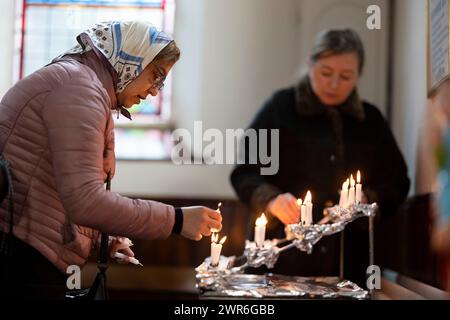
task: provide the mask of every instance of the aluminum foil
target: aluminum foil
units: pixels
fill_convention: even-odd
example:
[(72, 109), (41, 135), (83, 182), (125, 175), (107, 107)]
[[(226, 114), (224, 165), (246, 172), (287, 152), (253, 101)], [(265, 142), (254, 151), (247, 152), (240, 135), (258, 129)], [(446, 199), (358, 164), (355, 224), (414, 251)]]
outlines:
[(368, 299), (369, 295), (368, 291), (362, 289), (355, 284), (349, 281), (341, 281), (336, 277), (295, 277), (271, 274), (263, 275), (237, 274), (232, 274), (225, 277), (218, 278), (214, 286), (207, 289), (203, 288), (202, 293), (202, 297), (207, 298), (214, 298), (237, 297), (246, 298), (291, 299), (311, 299), (315, 298), (322, 299)]
[(293, 239), (293, 244), (300, 250), (311, 254), (314, 246), (323, 236), (328, 236), (343, 231), (346, 225), (359, 218), (364, 217), (371, 217), (375, 216), (378, 207), (376, 203), (371, 204), (354, 204), (348, 208), (344, 208), (337, 206), (325, 209), (325, 214), (332, 223), (328, 224), (317, 224), (309, 226), (304, 226), (301, 224), (294, 224), (286, 226), (285, 231), (287, 239)]
[(362, 289), (355, 284), (349, 281), (341, 281), (336, 277), (297, 277), (271, 274), (263, 275), (242, 274), (243, 268), (235, 266), (236, 257), (227, 257), (221, 256), (219, 262), (218, 266), (212, 266), (210, 256), (197, 268), (196, 285), (203, 297), (218, 298), (230, 297), (255, 298), (305, 298), (309, 299), (313, 298), (328, 299), (368, 299), (369, 295), (368, 291)]
[(247, 259), (247, 266), (257, 268), (265, 264), (268, 268), (273, 268), (278, 260), (280, 250), (271, 240), (266, 240), (262, 248), (257, 247), (256, 243), (248, 240), (246, 240), (245, 250), (244, 251), (244, 255)]
[[(218, 297), (222, 296), (235, 297), (274, 298), (278, 297), (337, 298), (368, 299), (369, 293), (350, 281), (341, 281), (336, 277), (291, 277), (279, 275), (256, 275), (242, 274), (246, 267), (258, 267), (265, 265), (269, 268), (273, 268), (282, 252), (294, 247), (310, 254), (315, 244), (323, 237), (343, 231), (346, 225), (359, 218), (375, 216), (378, 207), (376, 203), (371, 204), (355, 204), (348, 208), (336, 206), (328, 208), (324, 211), (328, 224), (318, 224), (307, 226), (300, 224), (288, 225), (285, 229), (286, 239), (265, 240), (263, 247), (258, 247), (255, 242), (246, 240), (244, 254), (239, 257), (220, 257), (218, 266), (211, 266), (209, 256), (196, 270), (197, 288), (206, 296)], [(239, 260), (245, 260), (244, 264), (238, 265)], [(282, 243), (290, 243), (281, 247)]]
[(219, 286), (219, 279), (226, 277), (234, 273), (242, 272), (240, 271), (242, 270), (232, 269), (234, 257), (228, 257), (220, 256), (218, 265), (216, 266), (211, 265), (211, 257), (206, 258), (204, 262), (199, 266), (195, 269), (197, 273), (196, 276), (196, 286), (201, 290), (213, 290)]
[(343, 221), (343, 220), (348, 223), (353, 221), (361, 217), (368, 217), (375, 216), (379, 206), (375, 203), (371, 204), (353, 204), (348, 208), (344, 208), (339, 206), (335, 206), (328, 208), (324, 210), (324, 214), (329, 216), (334, 222)]

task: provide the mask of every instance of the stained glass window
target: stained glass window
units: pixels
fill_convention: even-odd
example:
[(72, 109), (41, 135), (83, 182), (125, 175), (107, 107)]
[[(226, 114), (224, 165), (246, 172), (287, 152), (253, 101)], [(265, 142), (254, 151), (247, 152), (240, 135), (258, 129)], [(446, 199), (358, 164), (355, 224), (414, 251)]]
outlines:
[[(93, 24), (100, 21), (117, 20), (131, 20), (148, 21), (169, 34), (173, 35), (175, 0), (92, 0), (18, 0), (19, 12), (16, 23), (16, 60), (15, 81), (31, 73), (47, 64), (54, 58), (76, 45), (76, 36)], [(114, 117), (116, 127), (116, 155), (118, 159), (159, 159), (168, 157), (167, 150), (166, 131), (156, 134), (160, 127), (169, 122), (172, 83), (171, 73), (166, 80), (164, 89), (155, 97), (150, 96), (130, 109), (133, 122), (123, 117)], [(139, 146), (143, 150), (139, 152), (133, 151), (131, 146)]]

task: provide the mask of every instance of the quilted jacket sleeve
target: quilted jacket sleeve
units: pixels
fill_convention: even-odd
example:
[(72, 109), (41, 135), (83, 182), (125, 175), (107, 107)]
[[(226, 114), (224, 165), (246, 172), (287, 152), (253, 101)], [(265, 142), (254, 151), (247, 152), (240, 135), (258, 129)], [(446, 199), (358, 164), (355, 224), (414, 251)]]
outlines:
[(90, 79), (78, 79), (68, 81), (48, 94), (42, 113), (43, 119), (48, 131), (49, 147), (51, 153), (57, 190), (66, 212), (73, 223), (107, 232), (111, 235), (118, 235), (144, 239), (165, 238), (169, 236), (174, 223), (174, 207), (153, 201), (126, 198), (114, 192), (107, 192), (104, 188), (103, 157), (105, 141), (105, 133), (108, 116), (109, 100), (101, 84)]

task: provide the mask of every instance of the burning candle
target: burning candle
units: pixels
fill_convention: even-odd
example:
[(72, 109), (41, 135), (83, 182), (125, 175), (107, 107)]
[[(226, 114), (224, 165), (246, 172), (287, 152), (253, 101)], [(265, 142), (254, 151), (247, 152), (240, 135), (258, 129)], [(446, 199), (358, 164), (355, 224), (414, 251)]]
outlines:
[(349, 179), (348, 179), (343, 183), (340, 196), (339, 206), (341, 207), (345, 207), (348, 201), (348, 193)]
[(356, 193), (356, 202), (357, 204), (361, 203), (362, 199), (362, 190), (361, 177), (359, 169), (357, 172), (357, 176)]
[(355, 203), (355, 181), (353, 177), (353, 175), (351, 175), (350, 180), (350, 187), (348, 197), (347, 206), (350, 206)]
[(304, 225), (306, 221), (306, 205), (302, 203), (302, 199), (300, 198), (298, 199), (297, 200), (297, 204), (300, 209), (300, 221), (302, 225)]
[(265, 238), (265, 232), (267, 221), (266, 217), (265, 216), (263, 212), (259, 218), (257, 218), (255, 225), (255, 233), (254, 238), (257, 246), (259, 247), (263, 247)]
[(221, 253), (222, 247), (227, 237), (225, 236), (221, 239), (219, 243), (217, 243), (219, 237), (217, 233), (211, 236), (211, 265), (213, 266), (217, 266), (219, 262)]
[[(222, 204), (220, 201), (218, 204), (218, 209), (217, 207), (216, 212), (221, 213), (221, 209), (220, 209)], [(219, 232), (219, 230), (215, 228), (211, 228), (211, 233), (215, 233)]]
[(312, 197), (311, 193), (308, 189), (308, 191), (305, 198), (304, 203), (306, 207), (306, 217), (304, 225), (306, 226), (310, 226), (312, 223), (312, 208), (313, 210)]

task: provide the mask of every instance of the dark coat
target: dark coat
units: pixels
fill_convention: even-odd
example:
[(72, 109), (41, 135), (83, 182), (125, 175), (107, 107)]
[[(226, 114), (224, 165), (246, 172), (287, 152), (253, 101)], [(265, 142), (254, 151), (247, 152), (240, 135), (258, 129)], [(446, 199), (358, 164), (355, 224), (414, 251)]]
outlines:
[[(320, 103), (310, 87), (309, 78), (304, 78), (297, 86), (276, 92), (264, 105), (251, 124), (249, 128), (260, 129), (279, 129), (279, 171), (275, 175), (265, 176), (260, 174), (261, 164), (247, 164), (237, 165), (231, 175), (231, 182), (241, 201), (248, 205), (252, 212), (249, 223), (250, 239), (253, 239), (253, 226), (257, 215), (266, 210), (267, 203), (279, 194), (288, 192), (303, 199), (307, 190), (311, 190), (313, 197), (313, 219), (316, 223), (322, 219), (324, 207), (338, 203), (341, 186), (346, 178), (360, 170), (362, 175), (363, 190), (370, 202), (377, 202), (381, 208), (378, 216), (386, 216), (392, 214), (404, 200), (408, 193), (410, 182), (407, 176), (407, 167), (388, 125), (379, 110), (371, 104), (360, 101), (355, 90), (344, 104), (336, 107), (328, 107)], [(309, 255), (294, 249), (282, 254), (273, 272), (287, 274), (308, 276), (317, 275), (338, 275), (338, 236), (332, 236), (321, 240), (314, 248), (313, 254)], [(366, 245), (367, 233), (365, 229), (366, 221), (354, 222), (360, 225), (353, 236), (346, 231), (346, 243), (361, 244), (359, 253), (353, 253), (365, 257), (357, 257), (348, 252), (350, 259), (346, 259), (346, 268), (349, 272), (354, 266), (358, 274), (364, 275), (368, 254)], [(284, 225), (276, 218), (266, 212), (269, 216), (266, 238), (284, 238)], [(347, 274), (353, 280), (357, 280), (354, 276)], [(250, 151), (246, 145), (246, 154)]]

